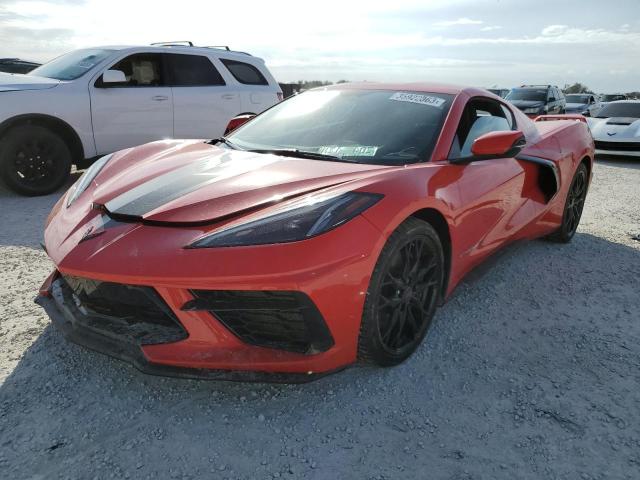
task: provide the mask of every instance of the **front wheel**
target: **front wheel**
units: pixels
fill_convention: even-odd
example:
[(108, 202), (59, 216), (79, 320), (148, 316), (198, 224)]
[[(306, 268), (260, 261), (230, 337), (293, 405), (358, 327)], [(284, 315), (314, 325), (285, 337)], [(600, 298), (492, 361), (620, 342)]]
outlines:
[(0, 175), (8, 187), (18, 193), (30, 196), (44, 195), (53, 192), (62, 186), (69, 177), (71, 165), (71, 154), (69, 148), (60, 136), (44, 127), (36, 125), (22, 125), (9, 130), (0, 141)]
[(588, 182), (588, 172), (585, 164), (580, 164), (577, 169), (569, 189), (565, 203), (562, 222), (560, 228), (548, 237), (550, 240), (565, 243), (570, 242), (575, 234), (579, 224), (583, 210), (587, 192)]
[(429, 328), (443, 287), (444, 269), (443, 249), (437, 234), (431, 225), (418, 219), (410, 218), (400, 225), (389, 238), (381, 253), (371, 278), (365, 302), (359, 338), (358, 357), (363, 362), (386, 366), (397, 365), (409, 357), (421, 343)]

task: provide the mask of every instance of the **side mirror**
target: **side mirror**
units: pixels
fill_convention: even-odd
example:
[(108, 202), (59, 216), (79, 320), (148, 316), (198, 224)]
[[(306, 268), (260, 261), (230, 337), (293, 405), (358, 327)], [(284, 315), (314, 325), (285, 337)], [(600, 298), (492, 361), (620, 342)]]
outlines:
[(246, 114), (244, 115), (239, 115), (231, 119), (228, 124), (225, 130), (224, 134), (225, 136), (245, 123), (256, 115), (250, 114)]
[(105, 84), (117, 84), (126, 83), (127, 81), (125, 74), (119, 70), (106, 70), (102, 76), (102, 82)]
[(484, 134), (477, 138), (473, 143), (471, 149), (473, 156), (479, 159), (490, 158), (512, 157), (521, 151), (526, 143), (525, 137), (521, 131), (517, 130), (513, 131), (495, 131)]
[(548, 100), (548, 102), (555, 102), (557, 99), (554, 97), (550, 97)]

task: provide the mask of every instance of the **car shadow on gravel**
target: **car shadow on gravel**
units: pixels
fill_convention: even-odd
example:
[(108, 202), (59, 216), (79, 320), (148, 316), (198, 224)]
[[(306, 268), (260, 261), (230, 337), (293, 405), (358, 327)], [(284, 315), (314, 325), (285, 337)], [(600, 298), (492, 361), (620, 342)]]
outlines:
[(640, 170), (640, 159), (635, 157), (628, 157), (624, 158), (601, 156), (599, 155), (595, 157), (598, 163), (610, 166), (623, 168)]
[(45, 196), (31, 197), (20, 195), (8, 189), (0, 181), (0, 246), (18, 246), (40, 248), (39, 241), (42, 237), (44, 226), (41, 222), (33, 222), (32, 217), (46, 219), (51, 209), (62, 195), (79, 177), (82, 172), (74, 172), (65, 186), (53, 193)]
[(108, 476), (202, 478), (423, 478), (427, 468), (432, 478), (637, 478), (640, 473), (640, 299), (637, 292), (640, 250), (579, 232), (571, 245), (561, 245), (540, 241), (517, 243), (463, 281), (449, 302), (439, 310), (427, 340), (410, 360), (393, 369), (355, 367), (305, 385), (277, 385), (184, 380), (147, 376), (125, 364), (66, 342), (50, 325), (44, 329), (0, 387), (0, 465), (11, 479), (36, 476), (82, 478)]

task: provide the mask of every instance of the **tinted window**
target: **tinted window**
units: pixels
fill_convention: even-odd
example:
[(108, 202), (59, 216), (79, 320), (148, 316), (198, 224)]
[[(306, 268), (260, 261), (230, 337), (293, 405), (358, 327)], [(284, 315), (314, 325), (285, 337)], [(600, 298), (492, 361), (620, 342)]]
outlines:
[(620, 100), (624, 100), (627, 98), (623, 95), (617, 94), (606, 94), (602, 96), (602, 101), (604, 102), (608, 102)]
[(324, 90), (312, 90), (290, 98), (268, 110), (234, 132), (229, 136), (230, 141), (245, 150), (292, 149), (334, 156), (345, 162), (388, 165), (401, 165), (426, 160), (430, 156), (452, 101), (453, 95), (422, 92), (401, 92), (382, 90), (348, 90), (328, 89)]
[(474, 99), (469, 102), (465, 108), (453, 142), (449, 156), (451, 158), (459, 158), (471, 156), (471, 147), (474, 141), (480, 136), (493, 131), (508, 131), (513, 129), (513, 118), (510, 111), (497, 102), (483, 99)]
[(597, 116), (598, 118), (621, 117), (625, 117), (640, 118), (640, 102), (635, 103), (611, 103), (604, 106), (600, 111)]
[(176, 86), (196, 86), (225, 85), (225, 82), (218, 71), (206, 56), (191, 55), (167, 54), (169, 76), (171, 85)]
[(590, 96), (582, 94), (570, 94), (566, 96), (566, 101), (569, 103), (573, 103), (584, 104), (588, 103)]
[(547, 100), (547, 89), (523, 88), (513, 88), (505, 99), (509, 100), (513, 100), (536, 101), (543, 102)]
[(63, 55), (29, 72), (30, 75), (52, 78), (59, 80), (72, 80), (80, 77), (106, 58), (114, 52), (112, 50), (98, 49), (81, 49)]
[(252, 65), (238, 61), (226, 59), (221, 59), (222, 62), (238, 82), (251, 85), (269, 85), (266, 79), (258, 69)]
[(162, 73), (162, 58), (160, 54), (141, 53), (129, 56), (109, 68), (112, 70), (121, 70), (125, 75), (127, 82), (123, 84), (118, 84), (118, 86), (139, 86), (144, 87), (155, 86), (159, 86), (163, 84)]

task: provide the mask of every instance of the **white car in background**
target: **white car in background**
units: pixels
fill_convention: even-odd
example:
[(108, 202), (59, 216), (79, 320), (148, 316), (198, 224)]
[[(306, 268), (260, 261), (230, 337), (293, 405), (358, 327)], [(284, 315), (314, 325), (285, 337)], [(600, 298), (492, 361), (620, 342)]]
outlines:
[(585, 116), (596, 116), (602, 107), (602, 105), (597, 96), (593, 94), (587, 94), (584, 93), (580, 94), (566, 94), (565, 96), (566, 102), (565, 113), (570, 114), (581, 114)]
[(185, 46), (177, 43), (147, 46), (101, 47), (77, 50), (63, 55), (25, 75), (0, 74), (0, 176), (11, 190), (28, 195), (40, 195), (54, 191), (67, 181), (72, 163), (83, 169), (98, 156), (153, 141), (171, 138), (216, 138), (222, 136), (230, 119), (240, 114), (259, 114), (282, 99), (282, 91), (262, 59), (223, 47), (196, 47), (188, 41)]
[(635, 157), (640, 157), (640, 100), (616, 101), (606, 104), (595, 117), (587, 119), (595, 142), (596, 154), (600, 155), (624, 157), (628, 156)]

